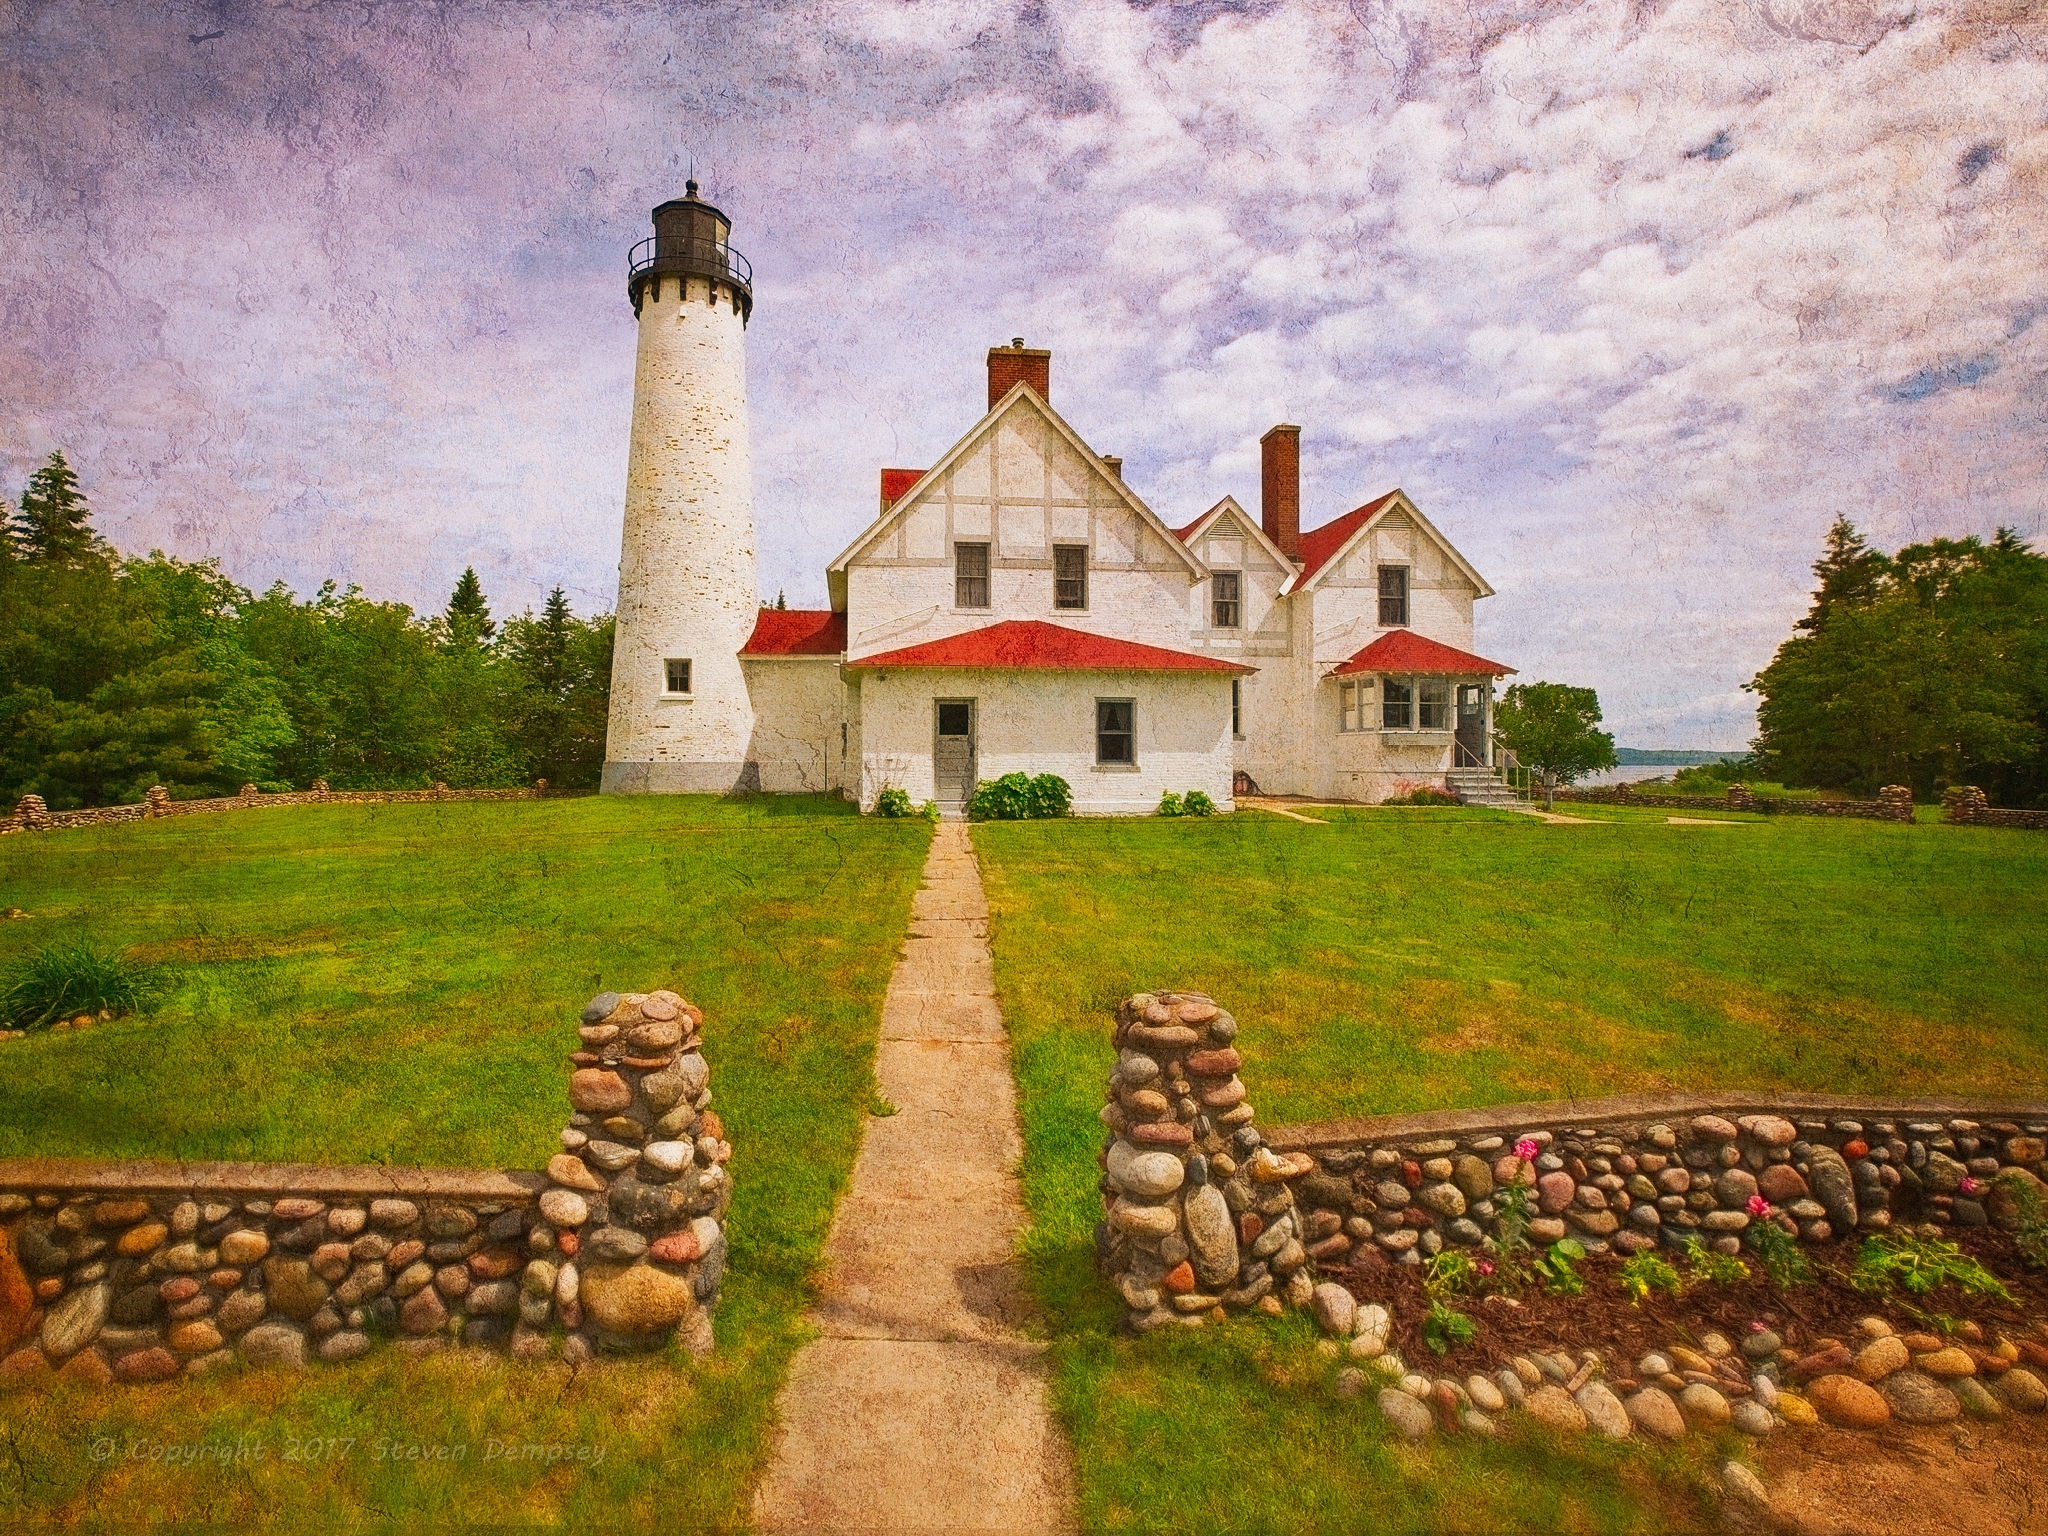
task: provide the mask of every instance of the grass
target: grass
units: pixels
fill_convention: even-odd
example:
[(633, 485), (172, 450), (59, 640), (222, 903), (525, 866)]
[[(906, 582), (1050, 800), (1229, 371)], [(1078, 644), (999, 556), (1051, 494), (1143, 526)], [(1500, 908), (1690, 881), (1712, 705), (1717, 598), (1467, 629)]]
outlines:
[[(161, 994), (145, 1016), (0, 1045), (0, 1153), (540, 1167), (567, 1113), (564, 1082), (576, 1011), (594, 991), (670, 984), (704, 1008), (714, 1092), (736, 1148), (731, 1263), (717, 1319), (718, 1353), (702, 1364), (677, 1358), (585, 1370), (378, 1354), (345, 1370), (256, 1374), (97, 1393), (69, 1386), (9, 1394), (0, 1435), (0, 1523), (57, 1522), (125, 1528), (162, 1520), (290, 1523), (318, 1528), (467, 1523), (726, 1529), (741, 1523), (765, 1452), (773, 1397), (801, 1336), (806, 1290), (868, 1110), (879, 1007), (930, 833), (924, 823), (863, 820), (832, 802), (593, 798), (539, 803), (349, 806), (154, 823), (0, 839), (0, 900), (31, 915), (0, 927), (0, 963), (77, 934), (156, 968)], [(265, 1445), (265, 1458), (181, 1463), (154, 1447)], [(588, 1448), (582, 1462), (494, 1458), (490, 1441)], [(396, 1461), (374, 1454), (378, 1443), (467, 1447), (460, 1460)], [(292, 1441), (322, 1441), (321, 1456), (287, 1460)]]
[(1092, 1269), (1101, 1092), (1115, 1002), (1149, 985), (1207, 990), (1239, 1017), (1245, 1078), (1262, 1124), (1621, 1091), (1725, 1087), (2042, 1096), (2048, 1086), (2048, 840), (1986, 829), (1728, 815), (1733, 827), (1671, 826), (1662, 811), (1560, 804), (1597, 825), (1550, 825), (1505, 811), (1317, 808), (1322, 828), (1251, 812), (1207, 823), (1157, 820), (985, 825), (974, 832), (991, 904), (996, 969), (1024, 1121), (1023, 1185), (1033, 1224), (1025, 1256), (1053, 1336), (1060, 1407), (1076, 1446), (1085, 1525), (1109, 1529), (1661, 1529), (1711, 1523), (1703, 1470), (1730, 1447), (1697, 1438), (1672, 1452), (1555, 1442), (1527, 1427), (1508, 1446), (1390, 1444), (1377, 1415), (1327, 1397), (1331, 1371), (1300, 1328), (1248, 1322), (1132, 1341), (1115, 1335), (1119, 1311)]

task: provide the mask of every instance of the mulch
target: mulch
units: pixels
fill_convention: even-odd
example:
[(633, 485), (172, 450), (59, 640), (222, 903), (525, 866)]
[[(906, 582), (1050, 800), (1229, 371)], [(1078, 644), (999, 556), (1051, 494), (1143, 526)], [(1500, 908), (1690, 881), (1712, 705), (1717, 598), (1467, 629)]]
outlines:
[[(1394, 1318), (1390, 1344), (1412, 1368), (1445, 1374), (1490, 1373), (1530, 1349), (1598, 1350), (1603, 1359), (1623, 1368), (1643, 1355), (1717, 1331), (1737, 1344), (1759, 1320), (1803, 1354), (1822, 1338), (1849, 1339), (1856, 1318), (1881, 1316), (1903, 1334), (1928, 1327), (1906, 1307), (1977, 1323), (1987, 1338), (2034, 1333), (2034, 1321), (2048, 1317), (2048, 1272), (2025, 1268), (2009, 1235), (1989, 1228), (1952, 1235), (1960, 1247), (2006, 1284), (2017, 1305), (1966, 1297), (1950, 1284), (1925, 1297), (1865, 1294), (1852, 1289), (1846, 1279), (1860, 1245), (1854, 1241), (1806, 1246), (1817, 1282), (1781, 1292), (1770, 1283), (1752, 1254), (1743, 1253), (1751, 1278), (1734, 1284), (1693, 1281), (1675, 1298), (1658, 1293), (1632, 1304), (1617, 1279), (1623, 1256), (1593, 1255), (1576, 1265), (1587, 1284), (1579, 1296), (1552, 1296), (1531, 1284), (1512, 1300), (1481, 1292), (1453, 1303), (1479, 1326), (1476, 1340), (1438, 1357), (1422, 1337), (1426, 1302), (1420, 1266), (1388, 1263), (1370, 1249), (1359, 1264), (1325, 1272), (1361, 1301), (1384, 1304)], [(1682, 1275), (1688, 1274), (1682, 1256), (1665, 1253)]]

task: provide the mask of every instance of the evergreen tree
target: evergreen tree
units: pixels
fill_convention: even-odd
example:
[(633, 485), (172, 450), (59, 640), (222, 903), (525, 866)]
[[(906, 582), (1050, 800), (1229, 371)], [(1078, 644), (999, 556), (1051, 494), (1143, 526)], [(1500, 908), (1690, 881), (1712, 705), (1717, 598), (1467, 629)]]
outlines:
[(445, 614), (446, 623), (451, 638), (457, 642), (478, 645), (489, 644), (498, 628), (491, 618), (485, 595), (473, 567), (466, 567), (454, 589)]
[(56, 565), (68, 565), (109, 558), (111, 551), (90, 525), (90, 513), (74, 473), (60, 450), (53, 453), (47, 463), (30, 477), (13, 520), (15, 540), (25, 560)]
[(1818, 633), (1832, 608), (1839, 606), (1864, 606), (1873, 600), (1889, 564), (1884, 556), (1872, 550), (1846, 516), (1839, 515), (1826, 533), (1822, 558), (1812, 568), (1819, 581), (1809, 613), (1794, 628), (1805, 633)]

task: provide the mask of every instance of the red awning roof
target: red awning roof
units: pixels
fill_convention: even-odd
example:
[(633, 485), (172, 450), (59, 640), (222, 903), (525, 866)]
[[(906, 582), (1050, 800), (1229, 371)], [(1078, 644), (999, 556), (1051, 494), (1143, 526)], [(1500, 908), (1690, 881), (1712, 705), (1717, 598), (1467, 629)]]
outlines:
[(1396, 493), (1389, 493), (1301, 536), (1298, 554), (1302, 569), (1289, 590), (1298, 590), (1326, 564), (1363, 524), (1377, 514)]
[(846, 650), (847, 617), (843, 612), (764, 609), (759, 610), (754, 630), (740, 652), (741, 656), (838, 656)]
[(880, 499), (884, 511), (910, 491), (929, 471), (921, 469), (881, 468), (880, 473)]
[(1475, 676), (1505, 676), (1517, 670), (1402, 629), (1381, 636), (1331, 672), (1332, 676), (1378, 673)]
[(1087, 633), (1040, 621), (1005, 621), (946, 638), (850, 661), (848, 667), (865, 669), (900, 668), (1095, 671), (1205, 672), (1239, 675), (1258, 670), (1233, 662)]

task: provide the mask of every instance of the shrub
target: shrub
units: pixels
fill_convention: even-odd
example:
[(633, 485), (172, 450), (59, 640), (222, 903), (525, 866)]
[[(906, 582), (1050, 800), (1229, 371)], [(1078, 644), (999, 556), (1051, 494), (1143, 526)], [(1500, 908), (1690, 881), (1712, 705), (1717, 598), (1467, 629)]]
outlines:
[(1709, 1249), (1697, 1236), (1689, 1236), (1685, 1241), (1685, 1250), (1688, 1266), (1696, 1279), (1711, 1283), (1732, 1284), (1748, 1279), (1750, 1271), (1740, 1258)]
[(1866, 1238), (1849, 1275), (1853, 1288), (1866, 1292), (1884, 1292), (1898, 1286), (1914, 1296), (1924, 1296), (1951, 1281), (1966, 1295), (2009, 1301), (2013, 1299), (2004, 1285), (1951, 1241), (1919, 1238), (1908, 1233), (1896, 1232)]
[(1072, 802), (1071, 786), (1063, 778), (1046, 772), (1031, 779), (1027, 796), (1029, 816), (1036, 819), (1051, 819), (1063, 817), (1069, 814)]
[(150, 987), (147, 972), (126, 962), (117, 955), (97, 949), (88, 939), (66, 944), (53, 942), (15, 963), (6, 974), (0, 992), (0, 1022), (12, 1029), (36, 1030), (75, 1015), (107, 1012), (117, 1016), (139, 1011)]
[(1532, 1262), (1531, 1269), (1549, 1294), (1563, 1296), (1578, 1295), (1584, 1291), (1585, 1281), (1573, 1266), (1587, 1255), (1584, 1246), (1572, 1238), (1563, 1238), (1552, 1244), (1546, 1253)]
[(1424, 1286), (1429, 1304), (1424, 1326), (1424, 1340), (1432, 1351), (1442, 1356), (1452, 1347), (1470, 1342), (1477, 1336), (1477, 1327), (1471, 1318), (1450, 1305), (1450, 1298), (1473, 1287), (1481, 1274), (1478, 1267), (1468, 1255), (1452, 1250), (1445, 1250), (1430, 1258), (1425, 1265)]
[(919, 809), (918, 813), (931, 825), (937, 826), (941, 819), (940, 808), (935, 800), (926, 800)]
[(1653, 1252), (1645, 1251), (1634, 1255), (1621, 1266), (1618, 1277), (1632, 1304), (1639, 1304), (1654, 1291), (1659, 1291), (1676, 1298), (1683, 1289), (1683, 1281), (1675, 1268), (1667, 1261)]
[(886, 818), (900, 818), (915, 814), (907, 789), (887, 786), (879, 792), (875, 807), (876, 814)]
[(1191, 789), (1183, 798), (1183, 805), (1186, 815), (1193, 817), (1207, 817), (1213, 815), (1216, 809), (1214, 802), (1206, 793), (1198, 789)]
[(1164, 791), (1157, 812), (1160, 817), (1177, 818), (1186, 814), (1183, 798), (1175, 792)]
[(1439, 786), (1431, 784), (1419, 784), (1403, 779), (1396, 782), (1393, 792), (1380, 803), (1387, 805), (1444, 806), (1454, 806), (1459, 803), (1454, 796)]
[(2048, 1268), (2048, 1203), (2035, 1183), (2011, 1170), (1999, 1175), (1997, 1182), (2004, 1185), (2011, 1194), (2017, 1218), (2015, 1244), (2024, 1261), (2032, 1268)]
[(1770, 1218), (1752, 1222), (1745, 1235), (1745, 1242), (1756, 1254), (1770, 1280), (1779, 1290), (1810, 1283), (1813, 1278), (1812, 1265), (1796, 1239)]
[(1052, 774), (1041, 774), (1034, 778), (1019, 772), (979, 783), (969, 805), (969, 817), (974, 820), (1010, 820), (1055, 818), (1068, 815), (1071, 805), (1071, 788), (1064, 779)]

